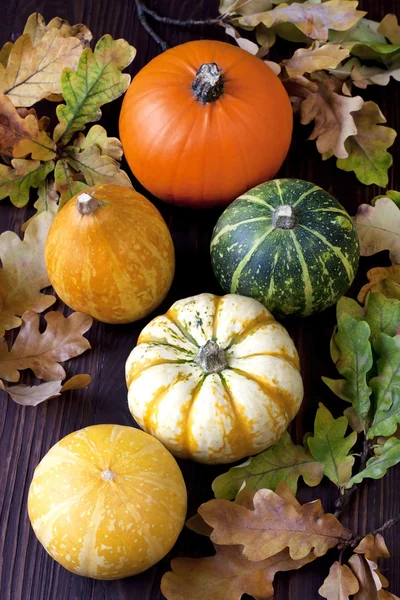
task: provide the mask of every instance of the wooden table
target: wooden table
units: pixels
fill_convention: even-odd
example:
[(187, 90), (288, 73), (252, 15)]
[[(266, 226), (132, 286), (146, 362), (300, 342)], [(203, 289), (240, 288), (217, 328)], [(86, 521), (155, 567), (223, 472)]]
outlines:
[[(180, 555), (193, 556), (211, 553), (208, 541), (187, 530), (183, 532), (170, 555), (152, 569), (134, 578), (112, 582), (104, 582), (83, 578), (69, 573), (50, 558), (35, 538), (29, 523), (26, 507), (28, 488), (35, 468), (41, 458), (59, 439), (73, 431), (92, 424), (107, 423), (134, 425), (127, 406), (124, 373), (125, 361), (146, 321), (115, 327), (96, 322), (88, 334), (93, 349), (66, 366), (69, 373), (91, 373), (94, 380), (87, 390), (74, 391), (35, 408), (23, 408), (2, 394), (0, 453), (1, 460), (0, 497), (0, 600), (151, 600), (163, 598), (160, 591), (160, 578), (168, 570), (171, 557)], [(1, 4), (0, 43), (20, 36), (27, 17), (37, 10), (48, 20), (57, 15), (73, 23), (83, 22), (93, 31), (95, 41), (104, 33), (126, 39), (138, 49), (137, 56), (130, 68), (132, 76), (160, 50), (139, 24), (133, 0), (73, 0), (66, 2), (55, 0), (9, 0)], [(172, 289), (157, 314), (162, 313), (177, 299), (203, 292), (221, 292), (212, 274), (209, 256), (210, 234), (218, 216), (217, 212), (192, 212), (167, 206), (153, 199), (162, 212), (171, 229), (177, 253), (177, 272)], [(289, 328), (300, 354), (306, 393), (304, 403), (291, 429), (295, 442), (301, 442), (303, 434), (311, 428), (318, 401), (323, 401), (335, 413), (340, 402), (321, 382), (321, 375), (336, 376), (329, 354), (329, 345), (335, 314), (333, 308), (320, 315), (289, 324)], [(322, 186), (339, 199), (352, 215), (360, 203), (369, 201), (382, 191), (374, 186), (366, 187), (358, 183), (354, 175), (337, 170), (333, 160), (322, 162), (312, 142), (308, 142), (309, 128), (297, 125), (290, 153), (281, 171), (280, 176), (304, 178)], [(400, 465), (379, 481), (368, 480), (343, 517), (343, 523), (357, 533), (368, 532), (400, 512)], [(335, 549), (328, 556), (296, 572), (279, 574), (276, 580), (276, 600), (310, 600), (319, 597), (317, 591), (335, 558)], [(202, 466), (180, 460), (189, 493), (189, 516), (194, 514), (199, 504), (211, 498), (211, 482), (224, 468)], [(200, 18), (217, 16), (218, 0), (149, 0), (149, 6), (163, 14), (180, 18)], [(400, 131), (399, 86), (393, 83), (387, 88), (373, 87), (364, 96), (379, 102), (390, 125)], [(222, 29), (212, 28), (180, 29), (170, 26), (155, 25), (156, 31), (172, 45), (198, 38), (225, 38)], [(400, 530), (391, 529), (385, 536), (393, 558), (386, 563), (391, 592), (400, 595)], [(18, 209), (5, 200), (0, 204), (0, 232), (11, 229), (19, 233), (21, 225), (32, 212), (32, 208)], [(332, 510), (337, 490), (325, 480), (316, 491), (300, 484), (299, 499), (306, 502), (321, 496), (326, 510)], [(370, 18), (379, 20), (388, 12), (400, 14), (400, 0), (362, 0), (360, 4)], [(121, 100), (103, 108), (103, 122), (111, 135), (118, 135), (117, 124)], [(386, 264), (387, 256), (382, 254), (370, 260), (362, 259), (358, 278), (352, 289), (353, 297), (364, 281), (366, 269), (372, 266)], [(399, 173), (400, 145), (398, 140), (393, 148), (395, 168), (390, 171), (389, 189), (400, 189)], [(54, 308), (64, 309), (60, 302)]]

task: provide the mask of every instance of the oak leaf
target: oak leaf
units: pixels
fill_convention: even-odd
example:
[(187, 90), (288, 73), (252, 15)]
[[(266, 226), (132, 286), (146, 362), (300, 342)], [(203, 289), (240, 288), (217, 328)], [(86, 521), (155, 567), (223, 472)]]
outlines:
[(230, 24), (222, 23), (225, 30), (225, 33), (234, 39), (239, 47), (244, 50), (254, 55), (258, 55), (259, 48), (257, 44), (252, 41), (242, 37), (238, 31)]
[(330, 569), (329, 574), (318, 591), (320, 595), (328, 600), (349, 600), (349, 597), (359, 591), (359, 584), (357, 579), (348, 566), (343, 565), (336, 561)]
[(70, 146), (65, 149), (67, 163), (75, 170), (82, 173), (87, 184), (91, 186), (98, 184), (112, 183), (118, 185), (131, 188), (132, 185), (127, 173), (120, 169), (120, 163), (109, 156), (102, 153), (98, 146), (93, 145), (81, 151), (75, 146)]
[(40, 313), (50, 307), (55, 301), (54, 296), (46, 295), (39, 292), (50, 285), (44, 261), (44, 247), (48, 231), (52, 221), (52, 215), (48, 213), (42, 213), (27, 226), (24, 238), (22, 241), (17, 234), (11, 231), (7, 231), (0, 235), (0, 258), (2, 265), (0, 272), (0, 336), (4, 335), (5, 330), (9, 330), (21, 326), (21, 315), (29, 309)]
[(29, 34), (24, 34), (16, 41), (11, 50), (6, 68), (0, 64), (0, 93), (7, 95), (15, 106), (30, 106), (51, 94), (61, 94), (61, 74), (65, 67), (76, 68), (79, 58), (82, 53), (84, 46), (78, 38), (70, 37), (63, 37), (58, 29), (54, 28), (48, 31), (34, 48)]
[(387, 547), (383, 536), (379, 534), (375, 535), (369, 534), (363, 538), (354, 550), (355, 553), (359, 554), (363, 554), (369, 560), (375, 562), (381, 558), (385, 559), (390, 557), (390, 553)]
[(347, 418), (349, 426), (351, 427), (351, 429), (357, 433), (361, 433), (363, 430), (363, 424), (357, 413), (354, 408), (353, 406), (346, 408), (343, 412), (344, 416)]
[(357, 132), (353, 114), (360, 110), (363, 105), (362, 97), (348, 97), (336, 92), (337, 84), (333, 79), (326, 75), (320, 76), (317, 80), (311, 81), (303, 77), (294, 77), (287, 87), (290, 95), (303, 98), (301, 105), (301, 124), (308, 124), (315, 120), (315, 125), (309, 139), (316, 140), (317, 148), (321, 154), (332, 153), (336, 156), (343, 158), (349, 156), (345, 146), (346, 140)]
[(321, 41), (327, 41), (329, 29), (333, 29), (337, 31), (343, 31), (348, 30), (354, 26), (367, 13), (356, 9), (359, 2), (351, 0), (329, 0), (320, 4), (310, 4), (308, 3), (300, 4), (296, 2), (290, 5), (283, 4), (269, 11), (243, 16), (238, 19), (239, 24), (247, 26), (256, 26), (260, 22), (269, 27), (289, 24), (293, 25), (301, 31), (307, 37)]
[(24, 29), (23, 34), (28, 34), (31, 39), (33, 47), (37, 46), (47, 32), (53, 29), (57, 29), (62, 37), (75, 37), (87, 44), (91, 41), (92, 35), (88, 28), (82, 24), (70, 25), (66, 20), (56, 17), (49, 21), (47, 25), (42, 15), (36, 12), (29, 16)]
[(81, 132), (74, 141), (73, 145), (83, 150), (84, 150), (94, 145), (100, 149), (101, 153), (110, 157), (118, 161), (122, 160), (123, 152), (122, 144), (118, 138), (107, 136), (107, 132), (101, 125), (95, 125), (90, 128), (86, 136)]
[(54, 173), (55, 181), (55, 190), (60, 194), (59, 209), (71, 198), (88, 187), (85, 182), (74, 179), (77, 177), (77, 173), (73, 170), (70, 167), (67, 159), (59, 159), (56, 164)]
[(377, 30), (378, 32), (389, 40), (391, 44), (400, 46), (400, 26), (398, 23), (397, 15), (393, 14), (387, 14), (382, 20)]
[(34, 219), (40, 214), (44, 212), (49, 212), (53, 218), (58, 211), (59, 195), (55, 189), (55, 185), (54, 182), (50, 182), (46, 179), (39, 185), (38, 190), (38, 197), (34, 204), (34, 208), (36, 209), (36, 213), (27, 221), (22, 225), (22, 231), (26, 231), (26, 229), (30, 222)]
[(76, 131), (82, 130), (88, 122), (100, 120), (101, 114), (100, 106), (117, 98), (125, 92), (130, 82), (131, 78), (129, 74), (122, 74), (121, 71), (131, 63), (136, 53), (135, 49), (122, 39), (115, 40), (109, 35), (105, 35), (97, 42), (94, 52), (89, 48), (85, 49), (80, 57), (76, 71), (69, 67), (63, 71), (61, 78), (62, 91), (66, 104), (62, 104), (57, 107), (57, 115), (60, 122), (56, 127), (54, 133), (54, 140), (65, 146)]
[(168, 600), (224, 600), (240, 600), (244, 594), (248, 594), (257, 600), (272, 600), (274, 591), (272, 583), (275, 575), (278, 571), (286, 571), (298, 569), (315, 559), (313, 553), (300, 560), (293, 560), (286, 550), (261, 561), (252, 561), (244, 557), (240, 546), (215, 546), (216, 555), (210, 557), (193, 559), (189, 558), (174, 558), (171, 563), (172, 571), (165, 574), (161, 582), (161, 591)]
[(360, 243), (360, 252), (361, 256), (369, 256), (386, 249), (390, 251), (390, 258), (393, 263), (400, 263), (400, 209), (390, 198), (382, 197), (375, 202), (375, 206), (364, 204), (360, 205), (356, 214), (353, 218), (353, 222), (357, 230)]
[(311, 73), (320, 70), (336, 68), (339, 63), (349, 56), (349, 51), (343, 48), (339, 45), (329, 43), (321, 46), (316, 41), (315, 45), (309, 48), (301, 48), (295, 51), (291, 58), (282, 61), (285, 67), (287, 72), (290, 77), (303, 75), (305, 73)]
[(20, 377), (19, 370), (31, 369), (37, 377), (46, 381), (63, 380), (66, 376), (65, 370), (59, 363), (78, 356), (91, 347), (89, 342), (83, 335), (92, 326), (92, 317), (82, 313), (73, 313), (67, 318), (57, 311), (47, 313), (44, 317), (47, 325), (46, 329), (43, 334), (39, 330), (39, 315), (32, 311), (27, 311), (22, 316), (22, 326), (10, 350), (4, 338), (0, 339), (0, 378), (10, 382), (18, 382)]
[(345, 437), (348, 426), (347, 418), (344, 416), (335, 419), (330, 412), (324, 405), (320, 403), (316, 415), (314, 427), (314, 436), (307, 439), (308, 446), (314, 458), (323, 465), (323, 472), (337, 487), (342, 487), (350, 478), (355, 460), (353, 456), (349, 455), (351, 449), (357, 441), (357, 433), (353, 431), (349, 436)]
[(0, 64), (4, 66), (5, 67), (7, 66), (10, 53), (13, 46), (13, 43), (9, 41), (5, 43), (0, 51)]
[(320, 500), (302, 505), (298, 503), (287, 484), (282, 482), (278, 485), (276, 493), (266, 489), (258, 490), (254, 496), (254, 511), (222, 499), (212, 500), (201, 506), (198, 512), (213, 529), (211, 539), (215, 544), (230, 545), (243, 545), (245, 556), (251, 560), (265, 560), (288, 547), (291, 558), (295, 560), (303, 559), (313, 551), (316, 556), (321, 556), (341, 541), (350, 539), (352, 533), (344, 528), (332, 514), (324, 514)]
[(378, 591), (375, 578), (374, 577), (373, 571), (368, 563), (367, 559), (363, 556), (355, 554), (349, 559), (349, 564), (350, 564), (353, 572), (357, 578), (359, 585), (359, 590), (354, 596), (353, 600), (379, 600)]
[(244, 483), (254, 489), (268, 488), (274, 491), (280, 482), (285, 481), (295, 494), (298, 480), (302, 475), (306, 484), (313, 487), (319, 484), (323, 476), (321, 464), (314, 460), (309, 451), (305, 450), (302, 446), (293, 444), (289, 433), (285, 432), (279, 440), (272, 447), (249, 459), (242, 464), (232, 468), (215, 479), (212, 485), (216, 498), (223, 498), (230, 499), (234, 498)]
[(346, 486), (348, 488), (352, 487), (354, 484), (359, 483), (366, 478), (379, 479), (385, 475), (390, 467), (394, 466), (400, 462), (400, 439), (393, 437), (388, 439), (386, 443), (379, 449), (379, 454), (374, 456), (368, 460), (365, 469), (354, 475), (348, 482)]
[(0, 164), (0, 200), (9, 197), (14, 206), (21, 207), (25, 206), (29, 200), (29, 193), (31, 187), (37, 188), (46, 178), (49, 173), (54, 169), (54, 161), (41, 162), (36, 160), (20, 159), (12, 159), (10, 167), (5, 165)]
[(353, 42), (371, 42), (385, 44), (386, 42), (385, 37), (376, 31), (378, 30), (379, 23), (364, 17), (359, 20), (355, 27), (343, 32), (332, 30), (329, 33), (329, 41), (335, 43), (340, 43), (352, 41)]
[(62, 381), (52, 381), (32, 386), (19, 384), (20, 385), (9, 386), (5, 384), (0, 380), (0, 389), (7, 392), (15, 402), (24, 406), (36, 406), (41, 403), (57, 396), (61, 395), (61, 393), (69, 390), (86, 388), (90, 384), (91, 380), (90, 375), (84, 374), (80, 374), (72, 377), (63, 384)]
[(39, 129), (39, 124), (37, 118), (32, 114), (28, 114), (22, 118), (11, 101), (7, 96), (0, 94), (0, 154), (10, 157), (22, 158), (30, 154), (32, 159), (46, 161), (55, 158), (55, 144), (45, 131)]
[(381, 600), (400, 600), (400, 598), (398, 597), (386, 590), (380, 590), (378, 593), (378, 599)]
[(385, 43), (365, 42), (344, 42), (342, 46), (348, 49), (352, 55), (362, 59), (363, 60), (367, 60), (379, 62), (385, 65), (397, 59), (400, 55), (400, 45), (393, 45)]
[(362, 287), (357, 298), (359, 302), (363, 303), (370, 292), (383, 294), (385, 297), (400, 300), (400, 265), (393, 265), (389, 267), (378, 267), (370, 269), (367, 273), (367, 275), (369, 282)]
[(274, 6), (272, 5), (280, 2), (269, 0), (221, 0), (220, 4), (219, 9), (220, 14), (224, 15), (233, 14), (239, 14), (243, 15), (257, 13), (269, 10)]

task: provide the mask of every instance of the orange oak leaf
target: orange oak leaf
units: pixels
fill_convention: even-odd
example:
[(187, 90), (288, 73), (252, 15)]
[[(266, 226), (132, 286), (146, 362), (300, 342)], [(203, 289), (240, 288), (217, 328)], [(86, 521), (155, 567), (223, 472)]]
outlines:
[(379, 534), (375, 535), (369, 534), (365, 536), (354, 550), (355, 553), (365, 555), (366, 559), (375, 562), (381, 558), (385, 559), (390, 557), (390, 553), (386, 545), (384, 538)]
[(214, 528), (210, 538), (214, 543), (222, 545), (244, 545), (244, 555), (251, 560), (264, 560), (288, 547), (292, 559), (297, 560), (305, 558), (312, 550), (316, 556), (321, 556), (341, 541), (351, 539), (351, 532), (344, 528), (334, 515), (324, 512), (320, 500), (300, 505), (287, 484), (282, 482), (278, 486), (275, 493), (267, 489), (260, 489), (254, 496), (254, 511), (232, 502), (221, 499), (212, 500), (200, 506), (199, 513), (208, 525)]
[(7, 392), (15, 402), (24, 406), (36, 406), (41, 403), (57, 396), (61, 395), (61, 393), (69, 390), (86, 388), (91, 383), (91, 376), (87, 374), (80, 374), (72, 377), (63, 384), (62, 381), (52, 381), (32, 386), (19, 384), (20, 385), (9, 386), (0, 380), (0, 389)]
[(65, 370), (59, 363), (79, 355), (91, 347), (89, 342), (83, 335), (92, 325), (92, 318), (88, 315), (81, 313), (73, 313), (67, 318), (60, 312), (55, 311), (46, 314), (44, 318), (47, 324), (46, 330), (42, 334), (39, 330), (39, 317), (34, 311), (28, 311), (22, 315), (22, 326), (14, 343), (10, 350), (4, 338), (0, 339), (0, 378), (10, 382), (18, 382), (20, 377), (19, 370), (31, 369), (37, 377), (46, 381), (63, 380), (66, 376)]
[(272, 600), (274, 591), (272, 583), (276, 572), (298, 569), (316, 558), (312, 553), (300, 560), (293, 560), (286, 549), (281, 552), (262, 561), (251, 561), (244, 557), (240, 546), (221, 546), (215, 545), (216, 554), (211, 557), (194, 559), (188, 558), (178, 558), (171, 561), (172, 572), (165, 573), (162, 579), (161, 590), (167, 600), (240, 600), (245, 593), (250, 595), (257, 600)]
[(320, 595), (328, 600), (349, 600), (349, 597), (359, 591), (359, 584), (357, 579), (348, 566), (341, 565), (337, 560), (330, 569), (329, 574), (325, 580), (324, 583), (318, 591)]
[(22, 158), (30, 154), (32, 159), (45, 161), (50, 160), (56, 157), (55, 144), (44, 130), (40, 130), (38, 121), (34, 114), (28, 114), (23, 118), (19, 113), (9, 98), (3, 94), (0, 94), (0, 154), (10, 157), (18, 158)]

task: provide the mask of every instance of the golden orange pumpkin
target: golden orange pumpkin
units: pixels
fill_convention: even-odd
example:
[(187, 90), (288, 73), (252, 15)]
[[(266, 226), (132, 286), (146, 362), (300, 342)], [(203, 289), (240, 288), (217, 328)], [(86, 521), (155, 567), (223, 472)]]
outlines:
[(170, 287), (174, 274), (175, 262), (173, 242), (166, 224), (158, 210), (144, 197), (132, 189), (114, 185), (97, 185), (76, 195), (56, 215), (49, 232), (45, 248), (45, 258), (49, 279), (57, 294), (65, 304), (77, 311), (82, 311), (105, 323), (125, 323), (141, 319), (150, 313), (162, 302)]
[(34, 532), (48, 553), (65, 568), (77, 574), (98, 579), (115, 579), (130, 576), (146, 570), (164, 557), (174, 544), (184, 524), (187, 501), (186, 489), (181, 472), (175, 460), (160, 442), (150, 435), (131, 427), (105, 424), (93, 426), (71, 433), (51, 448), (36, 468), (29, 491), (28, 502), (28, 513)]

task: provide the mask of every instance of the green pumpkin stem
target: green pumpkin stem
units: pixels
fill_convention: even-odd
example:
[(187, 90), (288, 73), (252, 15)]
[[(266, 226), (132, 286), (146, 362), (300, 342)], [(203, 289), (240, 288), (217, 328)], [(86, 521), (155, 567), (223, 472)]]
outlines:
[(194, 80), (191, 86), (191, 88), (196, 99), (204, 105), (217, 100), (224, 93), (224, 81), (221, 70), (216, 63), (205, 63), (200, 66), (197, 72)]
[(77, 206), (78, 210), (81, 215), (90, 215), (94, 213), (103, 203), (95, 198), (90, 194), (83, 192), (78, 196), (77, 201)]
[(225, 354), (222, 348), (220, 348), (216, 342), (209, 340), (205, 345), (200, 348), (195, 360), (196, 363), (200, 365), (206, 374), (215, 373), (220, 371), (228, 367), (228, 365)]
[(282, 205), (275, 209), (272, 214), (272, 225), (277, 229), (292, 230), (297, 226), (299, 221), (297, 209), (289, 205)]

